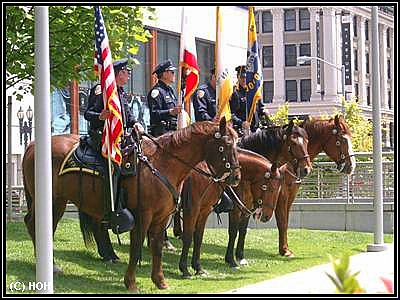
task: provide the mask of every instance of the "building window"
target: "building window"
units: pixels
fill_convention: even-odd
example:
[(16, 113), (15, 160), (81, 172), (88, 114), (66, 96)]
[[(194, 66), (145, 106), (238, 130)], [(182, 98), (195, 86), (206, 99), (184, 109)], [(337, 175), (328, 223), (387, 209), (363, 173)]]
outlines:
[(214, 66), (215, 48), (214, 44), (209, 43), (202, 41), (196, 41), (197, 56), (198, 64), (200, 71), (199, 85), (205, 82), (209, 79), (209, 72)]
[(272, 33), (273, 31), (273, 19), (272, 15), (270, 11), (263, 11), (262, 14), (262, 32), (265, 33)]
[(354, 90), (357, 103), (359, 99), (358, 100), (359, 94), (359, 85), (357, 82), (354, 87)]
[[(308, 42), (308, 44), (300, 44), (300, 56), (311, 56), (311, 46)], [(308, 61), (303, 64), (304, 65), (310, 65), (311, 63), (311, 61)]]
[(263, 67), (273, 67), (273, 46), (264, 46), (263, 49)]
[[(126, 91), (133, 94), (133, 95), (137, 95), (146, 96), (148, 91), (147, 80), (149, 78), (148, 73), (147, 66), (145, 63), (141, 63), (134, 66), (129, 80), (126, 84)], [(147, 53), (148, 43), (143, 43), (139, 42), (139, 49), (136, 55), (131, 56), (141, 62), (146, 62), (148, 61), (147, 57)]]
[(366, 73), (369, 74), (369, 53), (367, 53), (365, 54), (366, 58)]
[(371, 106), (370, 88), (371, 87), (367, 86), (367, 105), (370, 106)]
[(391, 91), (388, 91), (388, 108), (391, 109), (392, 109), (391, 100)]
[(310, 30), (310, 14), (308, 9), (300, 9), (299, 12), (299, 26), (300, 30)]
[(386, 32), (387, 44), (387, 48), (388, 48), (392, 47), (389, 45), (391, 45), (390, 40), (390, 28), (387, 28)]
[(285, 81), (286, 87), (286, 101), (291, 102), (297, 102), (297, 84), (296, 80), (287, 80)]
[(294, 44), (290, 45), (285, 45), (285, 66), (296, 66), (297, 64), (296, 45)]
[(365, 23), (365, 39), (366, 41), (369, 40), (369, 30), (368, 26), (369, 26), (368, 20), (366, 20)]
[(390, 64), (390, 60), (387, 60), (387, 78), (390, 79), (391, 79), (391, 73)]
[(357, 16), (353, 16), (353, 31), (354, 37), (357, 37)]
[(284, 13), (284, 19), (285, 27), (285, 31), (296, 31), (296, 11), (294, 10), (285, 10)]
[(301, 101), (304, 102), (308, 102), (310, 101), (311, 93), (311, 80), (309, 79), (304, 79), (300, 81), (301, 89)]
[(256, 33), (257, 33), (261, 32), (259, 30), (259, 11), (255, 11), (257, 12), (254, 12), (255, 23), (256, 27)]
[[(174, 65), (174, 66), (178, 66), (179, 56), (179, 46), (180, 40), (179, 36), (170, 34), (163, 32), (158, 32), (157, 37), (157, 62), (160, 63), (170, 59)], [(175, 91), (177, 87), (177, 80), (173, 85)]]
[(263, 84), (263, 102), (266, 103), (271, 103), (273, 102), (274, 88), (274, 82), (272, 81), (264, 81)]
[(354, 49), (354, 70), (357, 71), (358, 71), (358, 50), (356, 49)]
[(389, 123), (389, 127), (390, 143), (390, 147), (393, 148), (394, 146), (394, 127), (393, 122), (391, 122)]

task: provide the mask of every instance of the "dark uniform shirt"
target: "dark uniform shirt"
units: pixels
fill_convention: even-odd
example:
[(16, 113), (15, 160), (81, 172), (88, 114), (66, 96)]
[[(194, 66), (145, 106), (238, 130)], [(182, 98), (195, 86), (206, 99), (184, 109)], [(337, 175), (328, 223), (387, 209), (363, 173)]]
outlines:
[[(241, 130), (243, 121), (246, 121), (246, 90), (239, 85), (239, 87), (235, 87), (232, 95), (230, 101), (231, 116), (234, 128), (239, 132)], [(252, 132), (255, 132), (258, 126), (259, 120), (263, 114), (262, 107), (262, 102), (261, 100), (257, 102), (257, 106), (254, 114), (250, 128)]]
[(177, 104), (177, 98), (173, 89), (161, 80), (159, 80), (150, 91), (147, 96), (148, 104), (150, 112), (150, 126), (151, 134), (156, 137), (161, 135), (169, 131), (173, 131), (177, 129), (177, 116), (174, 116), (169, 113), (169, 109), (174, 108)]
[[(84, 114), (84, 118), (89, 122), (89, 135), (95, 139), (95, 143), (99, 146), (99, 138), (101, 140), (102, 131), (104, 127), (104, 120), (100, 120), (99, 117), (101, 112), (104, 108), (103, 100), (103, 96), (100, 84), (98, 84), (91, 89), (87, 108)], [(127, 95), (123, 89), (123, 87), (117, 87), (118, 93), (121, 104), (121, 111), (123, 123), (125, 127), (130, 128), (137, 122), (135, 118), (131, 109), (128, 104), (128, 99)]]
[(195, 121), (207, 121), (211, 120), (215, 117), (216, 113), (216, 90), (208, 82), (207, 84), (201, 85), (197, 91), (192, 97), (193, 99), (193, 104), (195, 112)]

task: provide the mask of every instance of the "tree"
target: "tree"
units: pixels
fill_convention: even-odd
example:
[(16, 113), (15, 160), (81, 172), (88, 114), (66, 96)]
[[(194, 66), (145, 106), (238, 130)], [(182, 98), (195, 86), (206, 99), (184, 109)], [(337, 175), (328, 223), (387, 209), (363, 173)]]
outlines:
[[(85, 6), (49, 6), (50, 61), (51, 83), (52, 88), (66, 86), (69, 81), (76, 79), (83, 81), (96, 79), (93, 71), (94, 53), (94, 12), (93, 7)], [(31, 93), (33, 86), (29, 83), (34, 82), (34, 15), (35, 9), (31, 6), (6, 6), (6, 89), (13, 87), (18, 87), (17, 98), (21, 98), (23, 94)], [(144, 27), (143, 21), (147, 18), (154, 19), (154, 8), (139, 6), (104, 6), (102, 11), (114, 59), (136, 54), (139, 48), (139, 42), (146, 42), (151, 35)], [(138, 63), (136, 59), (131, 58), (131, 63)]]

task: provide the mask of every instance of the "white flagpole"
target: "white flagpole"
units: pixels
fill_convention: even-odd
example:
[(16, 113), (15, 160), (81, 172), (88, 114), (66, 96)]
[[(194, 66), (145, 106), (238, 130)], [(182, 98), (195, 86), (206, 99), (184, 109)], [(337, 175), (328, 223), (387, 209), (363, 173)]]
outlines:
[(182, 66), (184, 50), (184, 24), (185, 12), (185, 8), (183, 5), (182, 9), (181, 18), (181, 28), (180, 49), (179, 55), (178, 72), (178, 82), (177, 87), (178, 91), (178, 97), (177, 104), (178, 106), (182, 106), (182, 110), (179, 114), (178, 116), (178, 120), (177, 129), (181, 129), (185, 127), (184, 120), (184, 109), (182, 105), (182, 93), (181, 89), (182, 85)]
[(38, 293), (49, 294), (53, 294), (53, 239), (52, 196), (52, 186), (51, 182), (52, 174), (51, 142), (50, 105), (50, 79), (49, 46), (49, 32), (48, 7), (38, 6), (35, 9), (35, 95), (34, 99), (35, 113), (35, 123), (36, 127), (35, 134), (36, 145), (35, 150), (35, 190), (36, 208), (35, 225), (36, 247), (36, 287), (41, 284), (42, 289), (36, 288)]
[(220, 109), (219, 107), (220, 99), (219, 100), (220, 93), (220, 72), (219, 59), (220, 36), (220, 32), (219, 34), (220, 29), (219, 27), (220, 19), (219, 21), (220, 15), (220, 8), (221, 7), (217, 6), (216, 11), (216, 32), (215, 61), (215, 74), (217, 79), (216, 90), (216, 101), (217, 115)]

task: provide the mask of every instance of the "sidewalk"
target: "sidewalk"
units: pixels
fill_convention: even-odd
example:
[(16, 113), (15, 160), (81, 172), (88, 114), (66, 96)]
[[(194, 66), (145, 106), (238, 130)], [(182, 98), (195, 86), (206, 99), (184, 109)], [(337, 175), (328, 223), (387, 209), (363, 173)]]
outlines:
[[(223, 293), (246, 294), (333, 294), (335, 290), (334, 285), (325, 272), (334, 275), (333, 267), (331, 263), (323, 264), (304, 270), (291, 273), (269, 280), (255, 284), (225, 292)], [(390, 279), (394, 284), (394, 243), (388, 244), (388, 250), (380, 252), (365, 252), (350, 257), (350, 265), (349, 269), (352, 274), (358, 271), (361, 271), (356, 278), (360, 284), (360, 286), (366, 290), (366, 293), (380, 293), (388, 291), (380, 278), (383, 277)]]

